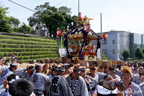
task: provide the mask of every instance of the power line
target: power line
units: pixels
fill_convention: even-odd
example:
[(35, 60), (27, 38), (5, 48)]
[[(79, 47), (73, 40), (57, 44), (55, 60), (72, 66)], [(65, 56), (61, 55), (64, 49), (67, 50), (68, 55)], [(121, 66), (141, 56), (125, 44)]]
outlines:
[(11, 0), (8, 0), (11, 2), (15, 4), (24, 8), (33, 12), (35, 12), (35, 11), (29, 8), (17, 3)]
[[(17, 5), (26, 9), (30, 11), (35, 12), (35, 11), (29, 8), (15, 2), (11, 0), (7, 0)], [(56, 19), (50, 17), (50, 19), (51, 19), (60, 23), (67, 24), (67, 23), (60, 21)], [(62, 3), (62, 2), (61, 1), (61, 3)], [(59, 4), (60, 4), (60, 3), (59, 2)]]

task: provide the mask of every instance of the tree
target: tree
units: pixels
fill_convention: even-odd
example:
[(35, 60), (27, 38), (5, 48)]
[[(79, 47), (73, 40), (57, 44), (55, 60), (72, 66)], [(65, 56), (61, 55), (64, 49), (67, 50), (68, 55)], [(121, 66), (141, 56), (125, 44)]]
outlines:
[(20, 28), (19, 26), (19, 31), (26, 34), (26, 33), (30, 33), (31, 31), (31, 27), (27, 25), (23, 22), (22, 26)]
[(18, 27), (20, 23), (21, 22), (17, 19), (13, 17), (10, 17), (9, 23), (13, 26), (11, 27)]
[(67, 28), (67, 26), (71, 26), (71, 24), (73, 21), (76, 26), (76, 20), (73, 19), (70, 14), (67, 13), (70, 13), (70, 8), (68, 8), (64, 6), (63, 6), (59, 8), (55, 8), (54, 6), (50, 6), (48, 2), (47, 2), (43, 5), (37, 6), (35, 9), (36, 11), (33, 16), (32, 16), (28, 18), (29, 24), (30, 26), (34, 26), (35, 25), (39, 27), (41, 27), (46, 26), (49, 31), (50, 37), (53, 35), (54, 37), (58, 36), (56, 34), (57, 27), (58, 28), (61, 30), (66, 30)]
[(142, 49), (143, 55), (144, 53), (144, 49)]
[(143, 58), (143, 53), (141, 49), (139, 48), (141, 47), (137, 47), (135, 51), (135, 57), (137, 57), (139, 59)]
[(11, 25), (9, 23), (10, 18), (6, 16), (6, 15), (8, 8), (3, 8), (1, 5), (0, 8), (0, 31), (3, 32), (10, 32), (10, 29)]
[(122, 55), (124, 58), (124, 60), (127, 60), (130, 55), (129, 51), (128, 50), (124, 50), (123, 55)]
[(57, 9), (61, 12), (64, 12), (68, 14), (72, 13), (71, 12), (71, 8), (67, 8), (66, 6), (62, 6), (59, 8)]

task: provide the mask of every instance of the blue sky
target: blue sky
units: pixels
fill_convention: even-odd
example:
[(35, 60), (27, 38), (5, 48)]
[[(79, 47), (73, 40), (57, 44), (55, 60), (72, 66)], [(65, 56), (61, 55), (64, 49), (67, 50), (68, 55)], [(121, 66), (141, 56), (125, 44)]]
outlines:
[[(80, 11), (82, 14), (82, 16), (86, 16), (95, 19), (91, 21), (91, 28), (96, 32), (100, 32), (100, 13), (102, 13), (103, 17), (103, 32), (112, 30), (116, 30), (121, 31), (121, 30), (125, 31), (129, 31), (131, 32), (144, 34), (144, 0), (80, 0)], [(72, 14), (70, 15), (77, 15), (78, 13), (78, 0), (11, 0), (13, 1), (23, 5), (31, 9), (33, 9), (38, 5), (43, 4), (46, 2), (50, 2), (50, 5), (53, 6), (59, 7), (62, 6), (66, 6), (70, 8), (71, 8)], [(12, 3), (7, 0), (0, 0), (1, 5), (5, 6), (3, 7), (7, 7), (11, 8), (7, 11), (10, 12), (6, 15), (11, 16), (12, 16), (19, 19), (22, 22), (26, 22), (24, 23), (28, 24), (27, 18), (31, 16), (32, 16), (33, 12), (30, 11)]]

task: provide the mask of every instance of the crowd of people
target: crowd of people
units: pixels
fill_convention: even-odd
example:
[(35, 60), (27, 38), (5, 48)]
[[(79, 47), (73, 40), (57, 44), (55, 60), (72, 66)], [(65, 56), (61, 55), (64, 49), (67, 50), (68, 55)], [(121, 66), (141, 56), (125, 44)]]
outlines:
[(27, 65), (27, 67), (22, 69), (23, 68), (18, 68), (18, 62), (13, 55), (12, 60), (9, 67), (4, 56), (0, 60), (0, 96), (143, 96), (144, 94), (144, 63), (130, 62), (126, 62), (123, 66), (119, 64), (111, 66), (106, 66), (100, 65), (102, 66), (96, 66), (98, 65), (96, 61), (93, 61), (91, 65), (89, 67), (81, 66), (79, 65), (81, 64), (73, 64), (71, 59), (68, 60), (68, 63), (54, 63), (50, 62), (50, 61), (43, 65), (44, 64), (39, 64), (35, 62), (35, 66), (31, 65)]

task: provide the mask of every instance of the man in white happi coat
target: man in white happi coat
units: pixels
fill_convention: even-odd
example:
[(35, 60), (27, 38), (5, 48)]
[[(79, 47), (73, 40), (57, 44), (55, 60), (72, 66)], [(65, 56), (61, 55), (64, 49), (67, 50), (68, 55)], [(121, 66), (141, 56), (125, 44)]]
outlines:
[(79, 77), (80, 71), (81, 70), (77, 67), (75, 67), (71, 75), (71, 77), (70, 75), (67, 79), (67, 81), (71, 89), (74, 96), (89, 96), (86, 84), (84, 80), (80, 75)]

